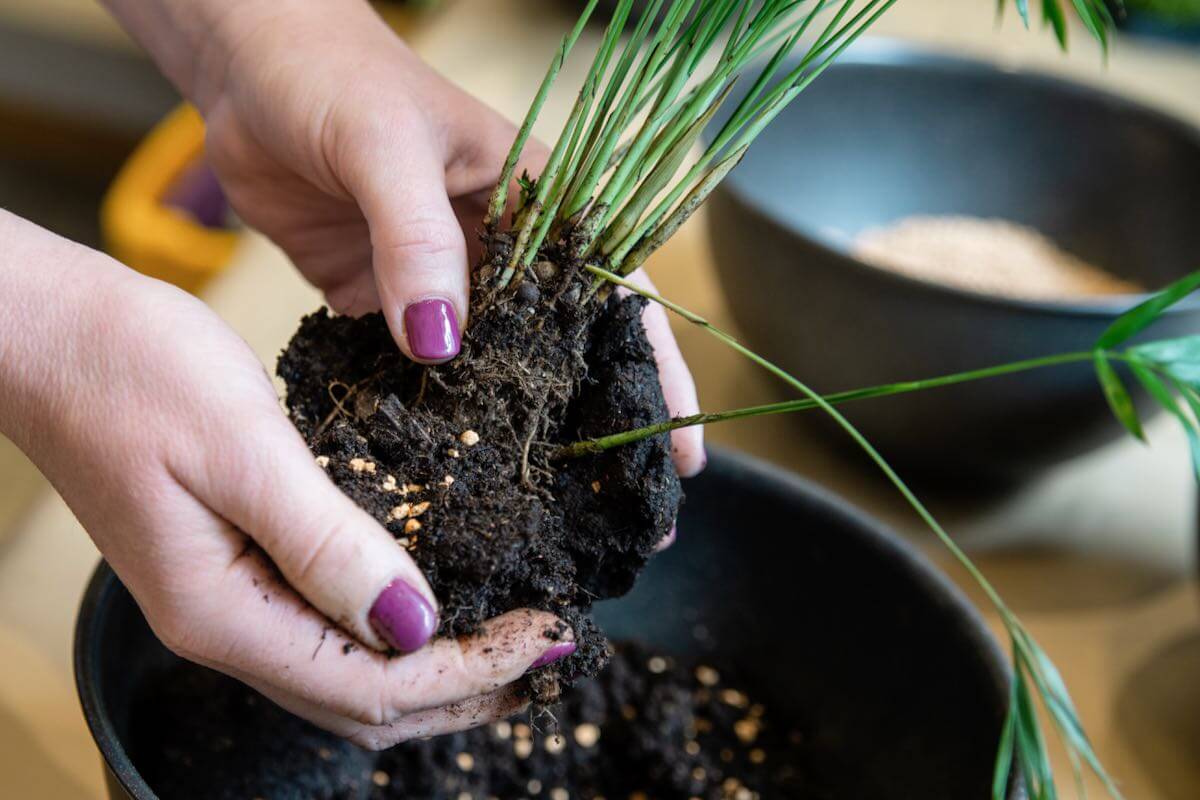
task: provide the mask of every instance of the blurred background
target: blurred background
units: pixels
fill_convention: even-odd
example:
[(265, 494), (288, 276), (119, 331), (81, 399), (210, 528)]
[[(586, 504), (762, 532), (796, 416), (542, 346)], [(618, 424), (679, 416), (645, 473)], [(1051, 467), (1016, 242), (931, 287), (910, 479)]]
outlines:
[[(1115, 278), (1153, 290), (1200, 259), (1200, 1), (1132, 0), (1107, 58), (1082, 29), (1071, 28), (1069, 53), (1062, 53), (1047, 30), (1024, 30), (1013, 8), (998, 17), (993, 0), (900, 0), (859, 48), (780, 121), (706, 211), (695, 218), (649, 265), (663, 293), (755, 344), (824, 391), (937, 374), (1082, 346), (1129, 299), (1065, 295), (1032, 299), (1002, 288), (949, 286), (934, 272), (902, 275), (855, 250), (865, 232), (921, 215), (1002, 218), (1026, 227)], [(1196, 501), (1185, 440), (1167, 419), (1150, 419), (1148, 447), (1121, 436), (1088, 376), (1063, 372), (895, 405), (888, 398), (847, 410), (916, 476), (922, 496), (978, 561), (1063, 671), (1103, 759), (1133, 798), (1200, 797), (1200, 594), (1196, 590)], [(200, 294), (271, 364), (301, 315), (321, 303), (269, 243), (239, 229), (201, 169), (203, 126), (95, 0), (0, 0), (0, 206)], [(70, 685), (70, 632), (80, 593), (98, 556), (65, 506), (10, 443), (0, 443), (0, 795), (31, 798), (101, 797), (99, 764)], [(443, 0), (418, 6), (382, 2), (380, 11), (427, 60), (514, 119), (521, 117), (562, 31), (582, 4), (568, 0)], [(711, 427), (708, 441), (752, 452), (824, 484), (915, 539), (976, 600), (980, 599), (869, 465), (811, 420), (774, 416)], [(781, 387), (696, 330), (676, 328), (708, 411), (784, 398)], [(569, 62), (538, 126), (540, 136), (553, 139), (585, 66)], [(1173, 333), (1200, 332), (1194, 307), (1170, 319)], [(757, 268), (752, 281), (730, 282), (730, 270)], [(1007, 252), (985, 237), (982, 252)]]

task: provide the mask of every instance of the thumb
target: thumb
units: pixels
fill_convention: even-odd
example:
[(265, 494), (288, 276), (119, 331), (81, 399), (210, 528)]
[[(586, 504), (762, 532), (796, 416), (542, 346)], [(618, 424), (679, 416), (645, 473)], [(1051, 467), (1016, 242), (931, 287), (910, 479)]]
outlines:
[(306, 601), (359, 640), (371, 647), (409, 652), (422, 648), (436, 632), (437, 620), (436, 600), (421, 570), (388, 531), (338, 489), (326, 474), (329, 469), (349, 468), (349, 464), (317, 463), (291, 425), (281, 415), (278, 420), (259, 420), (252, 436), (245, 436), (233, 462), (239, 466), (235, 474), (204, 472), (198, 496), (212, 509), (250, 537), (264, 551), (286, 580)]
[(415, 361), (432, 364), (447, 362), (458, 354), (468, 307), (469, 274), (465, 237), (448, 197), (442, 155), (427, 135), (415, 135), (359, 151), (372, 162), (353, 171), (359, 176), (349, 187), (366, 218), (370, 231), (375, 279), (382, 308), (391, 331), (402, 351)]

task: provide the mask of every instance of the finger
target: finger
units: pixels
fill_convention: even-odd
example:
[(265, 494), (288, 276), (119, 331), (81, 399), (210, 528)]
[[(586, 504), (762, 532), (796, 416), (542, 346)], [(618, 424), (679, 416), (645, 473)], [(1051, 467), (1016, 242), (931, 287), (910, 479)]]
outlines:
[[(693, 378), (670, 327), (665, 308), (651, 301), (642, 316), (647, 337), (653, 349), (667, 409), (672, 416), (687, 416), (699, 413), (698, 396)], [(684, 477), (693, 477), (702, 471), (707, 461), (703, 443), (703, 426), (692, 426), (674, 430), (671, 434), (673, 460), (680, 475)], [(643, 271), (639, 270), (631, 275), (629, 280), (657, 294), (653, 283)]]
[(394, 126), (372, 126), (368, 132), (350, 138), (346, 184), (367, 219), (373, 252), (372, 261), (381, 307), (401, 351), (416, 361), (432, 364), (446, 362), (458, 354), (468, 309), (468, 269), (466, 239), (449, 200), (445, 178), (444, 155), (419, 117)]
[(656, 546), (655, 551), (656, 553), (664, 551), (672, 546), (675, 542), (677, 538), (677, 525), (673, 524), (670, 530)]
[(506, 686), (487, 694), (471, 698), (458, 703), (405, 716), (385, 725), (367, 725), (335, 715), (323, 708), (282, 692), (256, 679), (243, 681), (276, 704), (293, 714), (369, 750), (382, 750), (413, 739), (442, 735), (464, 731), (514, 716), (530, 705), (527, 692), (515, 685)]
[(243, 680), (318, 707), (329, 714), (368, 726), (386, 725), (410, 715), (488, 694), (520, 678), (531, 669), (573, 652), (573, 634), (552, 614), (522, 609), (489, 620), (475, 636), (435, 640), (417, 652), (393, 658), (359, 646), (308, 604), (274, 572), (263, 554), (253, 548), (238, 555), (228, 567), (213, 575), (196, 577), (205, 587), (197, 592), (187, 612), (191, 627), (185, 636), (167, 634), (163, 639), (183, 656)]
[(529, 706), (529, 695), (518, 686), (510, 685), (490, 693), (448, 706), (407, 716), (388, 726), (364, 727), (345, 735), (354, 742), (370, 750), (381, 750), (412, 739), (456, 733), (512, 717)]
[(291, 424), (276, 409), (264, 410), (250, 427), (245, 425), (246, 414), (213, 423), (242, 429), (210, 433), (211, 441), (223, 443), (220, 452), (201, 453), (199, 469), (192, 470), (181, 480), (204, 504), (252, 538), (264, 550), (289, 583), (310, 604), (363, 643), (380, 650), (392, 648), (406, 653), (423, 647), (437, 628), (436, 600), (423, 574), (407, 553), (382, 526), (340, 491), (316, 462)]

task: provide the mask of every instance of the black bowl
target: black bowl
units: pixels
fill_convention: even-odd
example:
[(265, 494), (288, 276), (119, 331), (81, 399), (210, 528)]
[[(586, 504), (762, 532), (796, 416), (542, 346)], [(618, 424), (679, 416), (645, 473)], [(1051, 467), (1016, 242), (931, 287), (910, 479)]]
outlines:
[[(827, 765), (840, 797), (868, 800), (900, 798), (987, 798), (993, 761), (1006, 706), (1008, 674), (1003, 657), (983, 623), (957, 590), (913, 549), (873, 519), (797, 477), (745, 457), (716, 452), (703, 476), (688, 483), (689, 500), (679, 522), (680, 542), (655, 560), (630, 596), (601, 606), (599, 620), (615, 638), (636, 638), (680, 654), (706, 654), (739, 667), (781, 715), (793, 714), (819, 733), (814, 744), (829, 754)], [(177, 660), (156, 641), (131, 597), (107, 566), (101, 563), (83, 600), (75, 642), (76, 679), (85, 715), (107, 766), (111, 798), (155, 798), (127, 751), (131, 696), (145, 676)]]
[[(755, 349), (823, 392), (946, 374), (1048, 354), (1089, 349), (1103, 329), (1139, 296), (1087, 302), (1037, 302), (988, 296), (894, 274), (849, 256), (845, 244), (860, 231), (915, 214), (957, 214), (1008, 219), (1038, 229), (1069, 251), (1154, 290), (1200, 266), (1200, 131), (1171, 117), (1083, 85), (957, 57), (927, 54), (894, 43), (871, 41), (853, 47), (777, 118), (713, 197), (708, 218), (721, 282), (742, 331)], [(1122, 434), (1107, 408), (1088, 364), (1039, 371), (846, 407), (847, 413), (884, 452), (909, 465), (1025, 477), (1041, 466), (1080, 453)], [(1148, 335), (1165, 338), (1200, 331), (1200, 303), (1189, 299), (1175, 308)]]

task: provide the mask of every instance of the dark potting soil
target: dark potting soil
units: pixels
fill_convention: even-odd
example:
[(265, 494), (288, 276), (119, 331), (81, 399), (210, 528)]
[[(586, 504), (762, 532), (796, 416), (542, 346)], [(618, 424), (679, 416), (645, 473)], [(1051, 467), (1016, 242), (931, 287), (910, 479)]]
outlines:
[(134, 705), (131, 738), (134, 763), (163, 800), (301, 800), (518, 800), (688, 800), (826, 800), (834, 796), (817, 777), (820, 761), (803, 732), (792, 728), (722, 666), (681, 661), (632, 645), (623, 645), (600, 676), (579, 682), (558, 706), (463, 733), (404, 744), (380, 754), (365, 752), (284, 712), (234, 680), (194, 665), (180, 665), (151, 683)]
[(682, 496), (665, 435), (584, 458), (558, 459), (555, 452), (567, 443), (663, 421), (667, 416), (651, 348), (640, 321), (645, 301), (637, 297), (587, 300), (592, 283), (578, 273), (541, 264), (516, 290), (495, 299), (488, 289), (476, 288), (461, 354), (449, 364), (430, 368), (411, 363), (400, 353), (379, 313), (354, 320), (320, 311), (305, 319), (278, 363), (292, 419), (336, 484), (389, 530), (423, 570), (441, 604), (440, 635), (471, 634), (489, 617), (522, 607), (549, 610), (572, 628), (579, 646), (576, 654), (530, 676), (532, 693), (541, 703), (555, 700), (562, 682), (598, 672), (608, 655), (604, 638), (586, 615), (593, 601), (623, 595), (674, 522)]
[(174, 667), (149, 679), (133, 700), (129, 732), (130, 754), (134, 764), (161, 800), (357, 800), (367, 797), (375, 755), (293, 716), (231, 677), (182, 661)]

